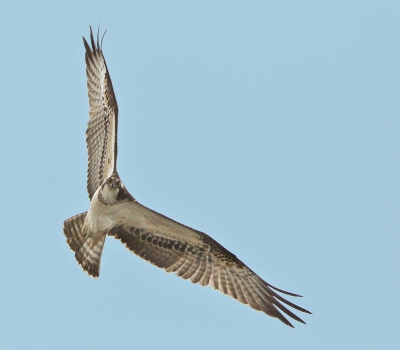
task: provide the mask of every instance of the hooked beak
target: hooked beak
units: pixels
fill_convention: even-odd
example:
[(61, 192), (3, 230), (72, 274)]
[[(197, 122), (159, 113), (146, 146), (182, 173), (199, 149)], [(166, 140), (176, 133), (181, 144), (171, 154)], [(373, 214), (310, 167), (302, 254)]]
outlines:
[(113, 182), (110, 187), (112, 189), (116, 188), (117, 187), (115, 183)]

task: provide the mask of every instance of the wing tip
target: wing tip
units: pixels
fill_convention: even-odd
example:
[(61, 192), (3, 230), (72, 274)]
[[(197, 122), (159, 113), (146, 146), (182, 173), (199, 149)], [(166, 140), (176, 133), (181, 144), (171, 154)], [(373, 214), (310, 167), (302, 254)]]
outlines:
[(85, 47), (88, 51), (88, 49), (92, 52), (94, 53), (96, 50), (101, 51), (102, 51), (102, 47), (104, 38), (106, 33), (107, 33), (107, 28), (104, 32), (101, 38), (101, 42), (100, 39), (100, 27), (99, 27), (97, 32), (97, 36), (96, 41), (93, 34), (92, 26), (89, 26), (90, 30), (90, 38), (91, 48), (87, 41), (84, 37), (82, 37), (84, 42)]

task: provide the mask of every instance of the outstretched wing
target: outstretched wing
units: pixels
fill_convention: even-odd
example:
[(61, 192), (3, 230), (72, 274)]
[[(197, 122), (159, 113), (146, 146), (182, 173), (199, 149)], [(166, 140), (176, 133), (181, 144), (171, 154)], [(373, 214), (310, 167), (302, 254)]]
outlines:
[(198, 283), (204, 286), (209, 286), (239, 301), (280, 320), (289, 326), (293, 327), (291, 323), (283, 316), (279, 309), (295, 320), (306, 323), (282, 304), (283, 303), (293, 308), (306, 313), (310, 312), (292, 303), (275, 292), (277, 291), (292, 296), (300, 296), (279, 289), (269, 284), (262, 279), (235, 256), (217, 242), (207, 235), (176, 222), (135, 202), (128, 204), (136, 217), (140, 217), (143, 224), (140, 228), (132, 225), (129, 218), (123, 224), (112, 229), (109, 234), (125, 243), (126, 247), (137, 255), (167, 272), (172, 272), (184, 279), (189, 279), (193, 283)]
[(117, 149), (117, 134), (118, 108), (111, 80), (99, 41), (99, 31), (97, 34), (97, 43), (95, 43), (91, 27), (90, 34), (91, 48), (84, 37), (83, 40), (86, 51), (85, 55), (88, 95), (90, 108), (86, 142), (88, 151), (88, 164), (87, 187), (90, 200), (103, 181), (103, 180), (116, 171)]

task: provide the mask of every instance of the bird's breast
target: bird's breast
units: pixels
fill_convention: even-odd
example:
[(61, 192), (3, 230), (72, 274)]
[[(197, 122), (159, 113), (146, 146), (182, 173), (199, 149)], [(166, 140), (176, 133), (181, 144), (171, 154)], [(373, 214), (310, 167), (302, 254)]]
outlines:
[(90, 206), (86, 219), (86, 225), (91, 232), (95, 233), (100, 231), (105, 232), (111, 229), (114, 225), (117, 218), (116, 210), (116, 206), (108, 205), (104, 204), (99, 200), (97, 195), (98, 190), (93, 197)]

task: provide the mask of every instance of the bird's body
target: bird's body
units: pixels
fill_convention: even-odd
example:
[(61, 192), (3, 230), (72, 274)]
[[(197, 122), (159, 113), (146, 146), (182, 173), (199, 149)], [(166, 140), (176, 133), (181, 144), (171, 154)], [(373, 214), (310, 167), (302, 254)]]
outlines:
[(116, 170), (117, 144), (118, 108), (110, 77), (98, 39), (96, 44), (91, 31), (91, 48), (85, 40), (89, 103), (90, 107), (88, 128), (86, 134), (89, 160), (87, 188), (91, 202), (88, 212), (77, 215), (64, 222), (64, 232), (68, 243), (78, 262), (87, 273), (95, 278), (99, 276), (101, 255), (107, 234), (123, 242), (126, 247), (137, 255), (167, 272), (173, 272), (179, 276), (204, 286), (208, 285), (237, 300), (269, 315), (278, 318), (287, 325), (292, 326), (290, 322), (282, 315), (278, 308), (297, 321), (304, 323), (299, 317), (285, 307), (282, 302), (302, 312), (309, 312), (281, 297), (276, 291), (293, 296), (299, 296), (284, 291), (272, 286), (263, 280), (234, 255), (206, 234), (179, 223), (142, 205), (131, 195), (122, 182)]

